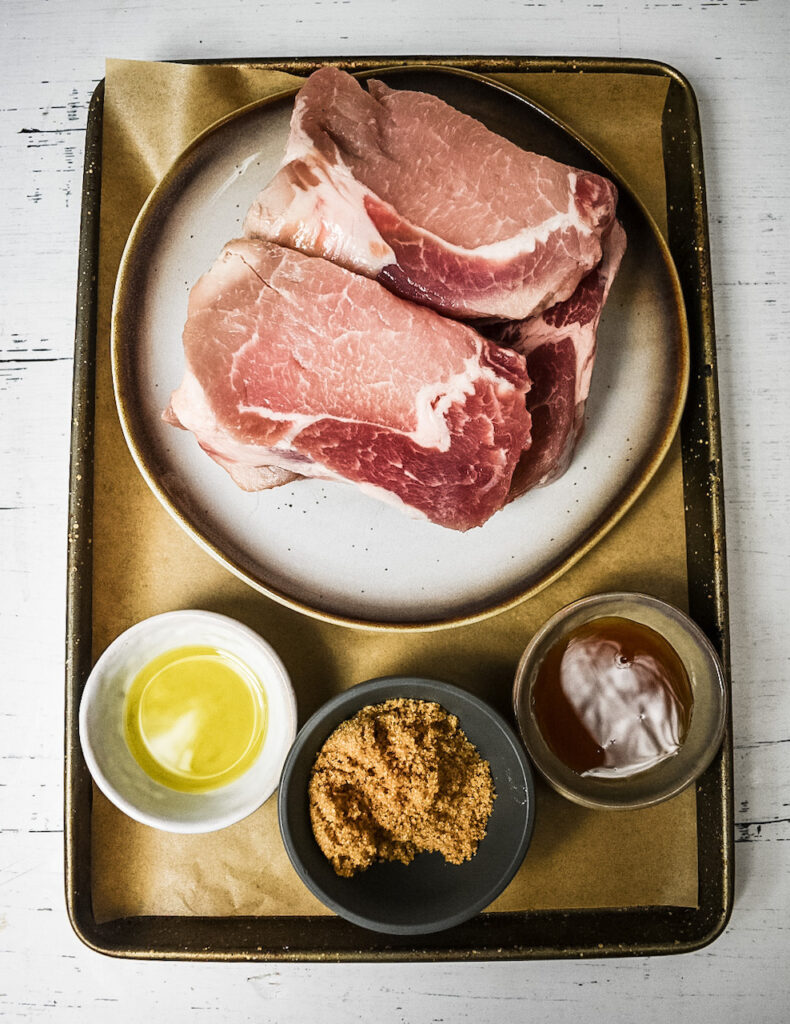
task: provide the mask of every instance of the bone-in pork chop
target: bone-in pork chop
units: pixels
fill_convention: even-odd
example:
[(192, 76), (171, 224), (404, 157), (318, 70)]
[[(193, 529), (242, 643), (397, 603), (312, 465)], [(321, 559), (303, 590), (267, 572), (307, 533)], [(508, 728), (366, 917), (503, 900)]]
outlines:
[(525, 356), (531, 384), (526, 403), (532, 418), (531, 443), (520, 459), (511, 484), (511, 498), (515, 498), (533, 487), (548, 484), (563, 474), (568, 466), (584, 426), (584, 416), (596, 350), (596, 336), (602, 310), (626, 248), (625, 232), (616, 220), (604, 241), (604, 256), (600, 264), (582, 280), (570, 298), (522, 322), (505, 326), (492, 334), (499, 343), (509, 345)]
[(601, 241), (613, 222), (618, 192), (609, 180), (525, 151), (430, 94), (392, 89), (373, 79), (365, 90), (354, 77), (329, 66), (314, 73), (297, 95), (283, 167), (250, 208), (244, 224), (245, 234), (318, 255), (379, 281), (398, 294), (456, 318), (490, 317), (521, 320), (571, 296), (582, 278), (599, 263), (602, 254)]
[(395, 296), (378, 283), (330, 263), (261, 240), (243, 239), (228, 243), (210, 271), (192, 289), (183, 336), (187, 371), (164, 416), (172, 423), (193, 432), (201, 446), (245, 489), (257, 490), (301, 476), (351, 481), (365, 492), (447, 527), (463, 531), (483, 523), (506, 502), (513, 471), (529, 438), (530, 418), (525, 402), (528, 380), (523, 355), (490, 343), (471, 328)]

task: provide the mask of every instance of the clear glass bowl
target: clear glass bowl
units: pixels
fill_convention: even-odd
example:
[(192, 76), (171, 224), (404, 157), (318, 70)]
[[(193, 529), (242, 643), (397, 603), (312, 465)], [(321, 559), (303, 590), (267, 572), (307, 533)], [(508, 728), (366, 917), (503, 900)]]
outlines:
[[(684, 613), (670, 604), (648, 595), (622, 592), (593, 595), (566, 606), (549, 619), (533, 637), (523, 654), (516, 672), (513, 697), (515, 714), (522, 739), (535, 766), (548, 783), (563, 796), (579, 804), (593, 808), (622, 809), (650, 806), (676, 795), (704, 772), (720, 747), (726, 723), (727, 693), (724, 671), (712, 645), (700, 628)], [(627, 777), (617, 779), (580, 775), (564, 764), (549, 747), (541, 732), (532, 707), (532, 691), (541, 662), (555, 643), (587, 622), (609, 616), (625, 618), (647, 626), (663, 636), (679, 656), (689, 676), (694, 700), (689, 729), (678, 752), (655, 766)]]

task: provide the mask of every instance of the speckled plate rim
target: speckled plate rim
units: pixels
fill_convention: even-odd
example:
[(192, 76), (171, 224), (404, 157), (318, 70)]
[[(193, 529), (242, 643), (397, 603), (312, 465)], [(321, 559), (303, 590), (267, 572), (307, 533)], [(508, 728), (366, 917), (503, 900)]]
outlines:
[(431, 72), (478, 81), (530, 107), (562, 130), (604, 166), (620, 188), (627, 191), (653, 235), (671, 284), (678, 331), (677, 369), (673, 401), (658, 442), (653, 446), (641, 472), (623, 490), (616, 505), (603, 513), (597, 525), (587, 532), (574, 549), (521, 590), (470, 612), (428, 621), (376, 620), (350, 617), (311, 605), (258, 578), (208, 538), (171, 499), (157, 477), (150, 456), (135, 437), (130, 392), (123, 373), (122, 348), (124, 310), (131, 299), (131, 268), (137, 247), (153, 217), (173, 187), (182, 169), (209, 136), (235, 119), (295, 96), (300, 87), (285, 90), (243, 106), (216, 121), (201, 133), (182, 151), (148, 196), (133, 225), (119, 265), (112, 306), (110, 346), (114, 395), (122, 430), (131, 455), (148, 486), (169, 514), (201, 548), (247, 585), (287, 607), (320, 620), (366, 630), (385, 631), (433, 631), (483, 620), (513, 607), (541, 592), (585, 556), (623, 517), (649, 484), (669, 451), (680, 424), (688, 388), (690, 369), (690, 343), (684, 302), (679, 277), (667, 243), (656, 222), (628, 182), (597, 149), (555, 115), (517, 91), (485, 75), (461, 68), (426, 62), (407, 66), (383, 62), (380, 66), (355, 73), (362, 80), (381, 74)]

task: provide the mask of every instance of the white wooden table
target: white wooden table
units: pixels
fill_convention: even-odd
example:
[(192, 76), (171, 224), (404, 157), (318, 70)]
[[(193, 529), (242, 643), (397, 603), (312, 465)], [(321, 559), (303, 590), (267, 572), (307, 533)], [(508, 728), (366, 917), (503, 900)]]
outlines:
[[(788, 673), (790, 390), (789, 145), (786, 54), (790, 40), (790, 6), (782, 0), (713, 0), (709, 2), (467, 0), (453, 4), (420, 0), (193, 0), (189, 4), (163, 0), (3, 0), (0, 10), (0, 544), (0, 1016), (8, 1020), (346, 1022), (565, 1020), (660, 1021), (788, 1021), (790, 1012), (790, 684)], [(107, 56), (152, 59), (340, 54), (510, 53), (654, 57), (676, 66), (691, 79), (700, 103), (705, 147), (720, 374), (731, 610), (736, 782), (736, 904), (731, 924), (716, 944), (684, 957), (608, 961), (423, 965), (243, 965), (122, 962), (99, 957), (80, 945), (66, 921), (62, 878), (62, 751), (66, 509), (76, 262), (84, 129), (88, 102)]]

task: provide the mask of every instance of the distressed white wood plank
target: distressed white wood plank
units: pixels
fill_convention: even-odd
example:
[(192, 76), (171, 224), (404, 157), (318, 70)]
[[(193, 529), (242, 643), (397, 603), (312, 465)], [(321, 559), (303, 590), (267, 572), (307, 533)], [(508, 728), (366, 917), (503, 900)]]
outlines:
[[(790, 393), (790, 284), (786, 51), (790, 21), (784, 0), (696, 2), (460, 0), (456, 4), (371, 0), (215, 1), (5, 0), (0, 11), (0, 193), (0, 642), (4, 670), (0, 708), (0, 1015), (4, 1020), (121, 1021), (381, 1021), (563, 1021), (605, 1015), (612, 1021), (662, 1021), (683, 1014), (703, 1023), (744, 1019), (783, 1022), (788, 1018), (786, 966), (790, 956), (790, 690), (788, 673)], [(147, 964), (100, 959), (80, 945), (67, 925), (62, 890), (62, 703), (68, 444), (79, 200), (86, 110), (106, 56), (149, 59), (310, 54), (431, 53), (566, 53), (657, 58), (679, 67), (697, 90), (703, 124), (718, 341), (731, 599), (736, 782), (736, 906), (730, 928), (712, 947), (689, 956), (651, 960), (457, 965), (281, 965)]]

